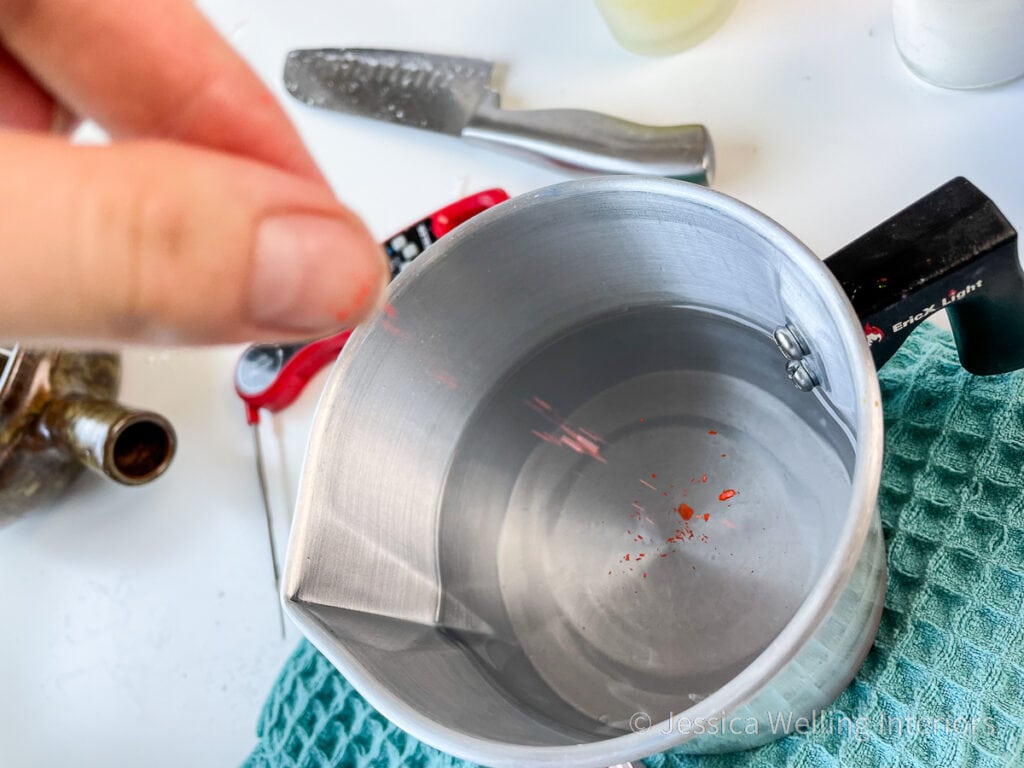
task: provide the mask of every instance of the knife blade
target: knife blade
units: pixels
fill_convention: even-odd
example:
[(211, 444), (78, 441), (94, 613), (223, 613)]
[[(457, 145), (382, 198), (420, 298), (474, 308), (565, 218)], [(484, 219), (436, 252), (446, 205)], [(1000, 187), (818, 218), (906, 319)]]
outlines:
[(714, 157), (710, 136), (703, 125), (649, 126), (582, 109), (501, 110), (499, 96), (491, 87), (494, 63), (479, 59), (406, 51), (352, 48), (348, 49), (302, 49), (289, 52), (284, 67), (284, 84), (290, 95), (311, 106), (448, 134), (577, 171), (661, 175), (709, 185), (713, 173)]

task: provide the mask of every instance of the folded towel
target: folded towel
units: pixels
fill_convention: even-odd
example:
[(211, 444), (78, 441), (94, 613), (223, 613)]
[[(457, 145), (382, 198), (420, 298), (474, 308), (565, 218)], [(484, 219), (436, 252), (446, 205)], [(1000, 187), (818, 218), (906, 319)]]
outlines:
[[(889, 584), (878, 638), (860, 672), (822, 719), (803, 735), (793, 735), (749, 752), (702, 757), (661, 754), (646, 759), (649, 768), (743, 768), (881, 766), (944, 768), (951, 766), (1018, 766), (1024, 761), (1024, 372), (984, 378), (972, 377), (960, 368), (950, 334), (927, 324), (916, 331), (880, 374), (886, 424), (886, 449), (879, 502), (889, 557)], [(245, 768), (422, 767), (470, 766), (418, 742), (381, 717), (310, 644), (303, 642), (285, 665), (265, 705), (257, 727), (259, 743)]]

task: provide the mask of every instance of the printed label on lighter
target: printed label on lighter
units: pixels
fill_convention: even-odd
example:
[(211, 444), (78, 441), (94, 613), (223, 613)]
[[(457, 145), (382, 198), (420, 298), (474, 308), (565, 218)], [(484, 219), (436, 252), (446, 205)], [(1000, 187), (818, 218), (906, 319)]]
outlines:
[(940, 302), (933, 303), (925, 307), (921, 311), (910, 316), (904, 320), (892, 325), (892, 332), (898, 332), (919, 322), (930, 315), (959, 301), (982, 287), (983, 281), (979, 279), (974, 283), (967, 285), (962, 290), (951, 289), (946, 296), (942, 298)]
[(417, 233), (422, 244), (423, 249), (432, 244), (433, 240), (428, 226), (424, 223), (417, 224)]

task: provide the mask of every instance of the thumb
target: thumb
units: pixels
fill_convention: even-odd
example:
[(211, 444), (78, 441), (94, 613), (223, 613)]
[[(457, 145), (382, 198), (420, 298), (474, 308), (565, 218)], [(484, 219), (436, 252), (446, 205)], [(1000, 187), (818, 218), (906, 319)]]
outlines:
[(109, 147), (74, 147), (59, 139), (0, 132), (0, 291), (0, 337), (8, 340), (62, 337), (170, 343), (214, 343), (306, 337), (351, 326), (375, 310), (389, 277), (385, 258), (360, 220), (337, 202), (326, 187), (250, 161), (205, 150), (158, 142), (117, 144)]

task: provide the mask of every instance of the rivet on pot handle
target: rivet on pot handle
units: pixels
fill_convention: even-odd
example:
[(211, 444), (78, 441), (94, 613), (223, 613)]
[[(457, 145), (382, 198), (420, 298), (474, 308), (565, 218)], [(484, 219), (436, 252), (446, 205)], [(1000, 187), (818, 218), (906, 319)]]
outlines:
[(832, 255), (825, 262), (842, 284), (861, 320), (876, 366), (880, 368), (896, 351), (918, 324), (934, 313), (946, 308), (962, 365), (973, 374), (990, 375), (1024, 368), (1024, 278), (1017, 255), (1017, 233), (991, 200), (967, 180), (961, 177), (951, 180)]

